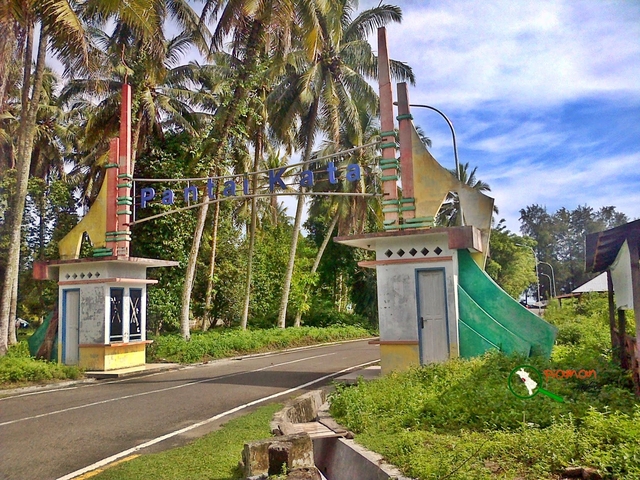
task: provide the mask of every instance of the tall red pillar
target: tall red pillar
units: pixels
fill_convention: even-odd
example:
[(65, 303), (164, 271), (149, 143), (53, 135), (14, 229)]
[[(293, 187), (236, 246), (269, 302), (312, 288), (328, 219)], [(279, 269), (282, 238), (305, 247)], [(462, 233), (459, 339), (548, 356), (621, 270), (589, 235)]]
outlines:
[(415, 200), (414, 195), (413, 172), (412, 120), (412, 116), (410, 112), (408, 90), (407, 84), (405, 82), (397, 84), (398, 102), (399, 144), (400, 152), (400, 163), (402, 186), (402, 198), (400, 202), (400, 209), (404, 220), (409, 220), (415, 218)]
[(399, 212), (399, 202), (397, 194), (398, 166), (398, 161), (396, 157), (396, 150), (397, 146), (393, 115), (393, 100), (386, 31), (385, 27), (379, 27), (378, 32), (378, 66), (379, 86), (381, 129), (382, 145), (381, 143), (382, 157), (379, 162), (382, 172), (382, 177), (384, 198), (382, 202), (384, 217), (384, 230), (394, 230), (398, 228)]
[(131, 193), (133, 182), (133, 173), (131, 170), (131, 86), (125, 83), (122, 88), (121, 114), (120, 121), (119, 155), (117, 211), (118, 227), (116, 231), (117, 248), (115, 254), (118, 256), (123, 256), (128, 257), (130, 253), (130, 243), (131, 239), (130, 228), (132, 213), (133, 200)]

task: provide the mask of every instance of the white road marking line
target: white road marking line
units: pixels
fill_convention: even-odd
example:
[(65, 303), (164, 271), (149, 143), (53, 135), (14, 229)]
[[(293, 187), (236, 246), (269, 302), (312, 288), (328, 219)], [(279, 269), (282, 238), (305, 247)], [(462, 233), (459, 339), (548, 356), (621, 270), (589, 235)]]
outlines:
[[(291, 348), (273, 352), (268, 352), (252, 354), (236, 357), (222, 358), (207, 363), (187, 365), (182, 366), (177, 370), (209, 366), (213, 366), (220, 362), (230, 363), (234, 360), (241, 360), (271, 356), (283, 355), (306, 349), (307, 350), (330, 346), (369, 340), (369, 338), (360, 339), (346, 340)], [(132, 378), (122, 378), (116, 380), (106, 381), (98, 383), (91, 383), (68, 387), (54, 388), (14, 395), (9, 395), (5, 397), (0, 397), (0, 401), (23, 397), (76, 389), (83, 388), (97, 387), (111, 384), (120, 383), (132, 380)], [(168, 373), (166, 370), (153, 373), (145, 373), (144, 378)]]
[(271, 365), (257, 369), (234, 373), (205, 379), (197, 381), (145, 392), (122, 396), (76, 406), (54, 411), (17, 419), (0, 423), (0, 427), (25, 421), (54, 415), (71, 411), (131, 398), (139, 397), (195, 385), (249, 373), (259, 372), (268, 369), (299, 362), (327, 356), (334, 355), (335, 353), (324, 354)]
[(208, 424), (226, 416), (257, 404), (289, 394), (343, 373), (377, 363), (379, 360), (372, 361), (350, 367), (334, 373), (330, 374), (324, 376), (296, 387), (258, 399), (236, 407), (194, 424), (156, 438), (126, 450), (113, 455), (81, 469), (77, 470), (57, 479), (58, 480), (71, 480), (78, 476), (109, 464), (121, 458), (168, 439)]

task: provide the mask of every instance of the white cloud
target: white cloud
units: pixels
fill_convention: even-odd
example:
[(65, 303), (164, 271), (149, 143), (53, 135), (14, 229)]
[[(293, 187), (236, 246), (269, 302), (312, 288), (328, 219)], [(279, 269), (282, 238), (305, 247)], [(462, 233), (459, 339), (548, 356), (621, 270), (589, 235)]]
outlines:
[[(462, 162), (479, 167), (479, 177), (491, 185), (497, 204), (511, 231), (519, 230), (519, 209), (534, 203), (546, 205), (551, 213), (562, 206), (572, 209), (585, 203), (595, 208), (612, 204), (632, 218), (640, 217), (640, 172), (640, 147), (633, 145), (634, 130), (623, 125), (607, 127), (606, 120), (589, 124), (598, 118), (571, 118), (570, 105), (596, 99), (600, 105), (612, 100), (638, 104), (640, 99), (640, 3), (635, 1), (565, 0), (492, 0), (481, 2), (475, 0), (397, 1), (405, 16), (402, 24), (388, 26), (390, 57), (409, 62), (416, 74), (417, 86), (410, 89), (411, 102), (436, 106), (446, 112), (455, 125)], [(444, 166), (452, 163), (450, 135), (441, 119), (434, 119), (423, 110), (413, 109), (414, 117), (434, 143), (433, 152)], [(606, 142), (614, 142), (625, 154), (612, 154)], [(378, 0), (361, 1), (361, 8), (376, 7)], [(616, 109), (611, 102), (605, 115)]]
[(640, 97), (640, 64), (637, 60), (640, 55), (640, 4), (634, 2), (570, 1), (519, 1), (503, 0), (483, 2), (472, 0), (451, 2), (442, 0), (418, 6), (412, 2), (396, 2), (404, 9), (404, 19), (401, 25), (388, 26), (390, 56), (409, 62), (417, 73), (418, 85), (411, 99), (416, 102), (470, 108), (477, 104), (495, 100), (512, 105), (529, 106), (553, 105), (580, 97), (611, 92), (622, 92)]
[(471, 141), (467, 143), (467, 148), (481, 150), (489, 154), (498, 153), (503, 155), (527, 149), (544, 149), (561, 144), (567, 140), (567, 134), (564, 132), (549, 132), (546, 124), (538, 121), (531, 121), (529, 122), (517, 123), (511, 127), (506, 127), (497, 134), (486, 137), (476, 141)]
[(527, 205), (538, 204), (545, 206), (551, 214), (561, 207), (572, 209), (580, 205), (588, 205), (595, 209), (612, 205), (632, 219), (640, 217), (640, 191), (638, 184), (637, 166), (640, 165), (640, 153), (595, 158), (589, 157), (580, 157), (564, 164), (557, 164), (550, 168), (542, 169), (535, 162), (526, 160), (486, 172), (483, 177), (493, 188), (491, 195), (496, 199), (496, 204), (500, 209), (500, 218), (504, 217), (509, 228), (513, 231), (519, 231), (519, 211)]

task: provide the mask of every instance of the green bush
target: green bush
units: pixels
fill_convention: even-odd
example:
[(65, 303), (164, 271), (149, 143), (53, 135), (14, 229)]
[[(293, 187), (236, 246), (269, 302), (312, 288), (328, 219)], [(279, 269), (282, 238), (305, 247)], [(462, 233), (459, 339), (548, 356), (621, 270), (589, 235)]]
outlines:
[(212, 330), (205, 333), (195, 333), (188, 342), (178, 335), (167, 335), (154, 338), (154, 343), (147, 348), (147, 361), (152, 362), (162, 361), (184, 363), (192, 363), (238, 355), (309, 345), (326, 342), (363, 338), (370, 336), (370, 332), (361, 327), (349, 326), (323, 328), (307, 327), (281, 329), (277, 328), (254, 330), (242, 330), (234, 329)]
[(4, 357), (0, 357), (0, 385), (4, 386), (30, 382), (45, 382), (53, 380), (76, 379), (82, 375), (82, 371), (78, 368), (73, 366), (67, 366), (42, 360), (36, 360), (30, 357), (27, 342), (21, 342), (16, 345), (12, 346)]
[[(302, 317), (303, 325), (317, 327), (342, 326), (348, 325), (371, 329), (372, 325), (370, 321), (367, 317), (353, 313), (343, 312), (339, 312), (332, 301), (321, 297), (317, 297), (312, 300), (310, 310)], [(375, 328), (377, 328), (377, 317), (376, 322)]]

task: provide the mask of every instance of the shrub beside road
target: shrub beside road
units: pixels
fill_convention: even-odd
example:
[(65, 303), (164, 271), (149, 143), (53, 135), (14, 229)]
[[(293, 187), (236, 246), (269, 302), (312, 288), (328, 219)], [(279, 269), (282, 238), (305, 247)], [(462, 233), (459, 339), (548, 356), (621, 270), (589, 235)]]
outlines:
[(29, 353), (28, 347), (25, 341), (21, 341), (9, 349), (7, 355), (0, 357), (0, 387), (13, 388), (30, 384), (46, 383), (56, 381), (75, 379), (82, 377), (82, 371), (76, 367), (61, 365), (56, 363), (33, 359)]
[[(476, 480), (489, 479), (556, 479), (569, 467), (596, 468), (605, 479), (640, 479), (640, 404), (634, 395), (630, 375), (612, 363), (606, 298), (595, 296), (550, 307), (545, 317), (559, 328), (558, 340), (550, 359), (507, 356), (495, 352), (470, 360), (455, 360), (386, 376), (374, 382), (360, 384), (353, 388), (340, 388), (332, 400), (331, 412), (340, 423), (356, 433), (356, 440), (382, 455), (410, 476), (419, 479)], [(562, 397), (564, 404), (540, 394), (524, 401), (511, 393), (506, 382), (510, 373), (518, 365), (532, 365), (540, 371), (595, 370), (597, 375), (549, 377), (543, 388)]]
[(151, 363), (158, 362), (195, 363), (209, 360), (311, 345), (330, 342), (366, 338), (372, 336), (371, 332), (362, 327), (350, 326), (331, 326), (329, 327), (305, 327), (281, 329), (277, 328), (250, 330), (226, 329), (214, 330), (203, 333), (194, 333), (188, 342), (178, 335), (165, 335), (153, 338), (154, 342), (147, 348), (147, 362)]

